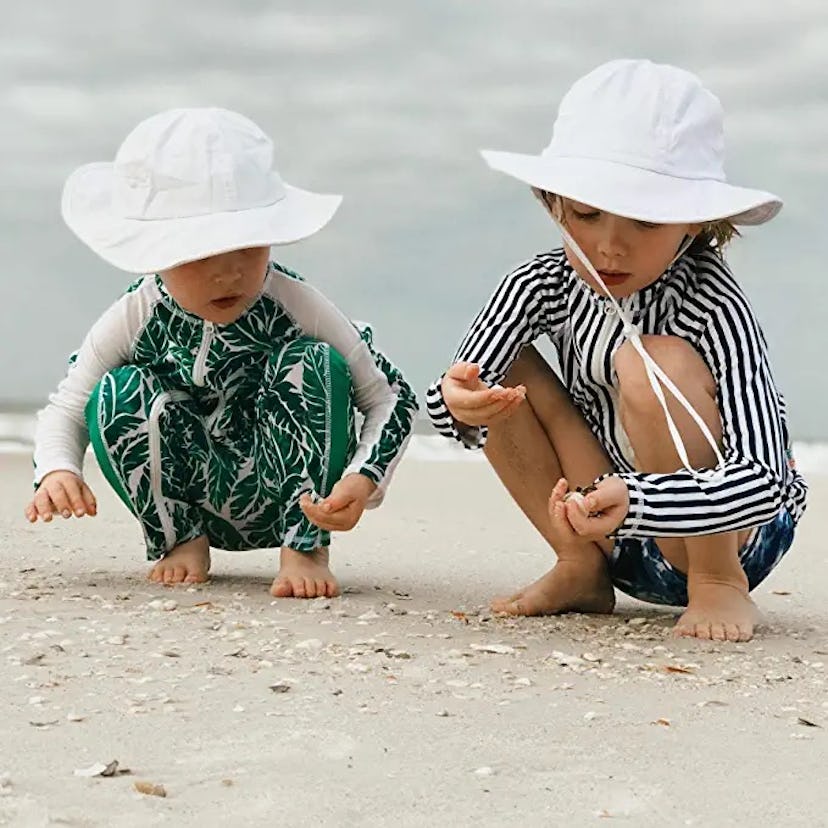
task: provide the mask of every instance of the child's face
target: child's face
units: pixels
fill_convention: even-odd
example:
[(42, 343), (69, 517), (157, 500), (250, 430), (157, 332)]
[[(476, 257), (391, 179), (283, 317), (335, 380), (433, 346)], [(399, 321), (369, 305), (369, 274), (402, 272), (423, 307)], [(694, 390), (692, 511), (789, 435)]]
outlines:
[[(671, 264), (686, 236), (695, 236), (701, 228), (694, 224), (651, 224), (614, 215), (573, 200), (562, 198), (561, 205), (563, 223), (601, 277), (614, 298), (626, 297), (655, 282)], [(595, 291), (603, 294), (602, 290), (575, 254), (565, 245), (568, 260), (579, 276)]]
[(255, 299), (261, 290), (268, 266), (269, 252), (268, 246), (238, 250), (183, 264), (161, 273), (165, 287), (174, 300), (184, 309), (208, 321), (220, 324), (229, 324), (237, 320)]

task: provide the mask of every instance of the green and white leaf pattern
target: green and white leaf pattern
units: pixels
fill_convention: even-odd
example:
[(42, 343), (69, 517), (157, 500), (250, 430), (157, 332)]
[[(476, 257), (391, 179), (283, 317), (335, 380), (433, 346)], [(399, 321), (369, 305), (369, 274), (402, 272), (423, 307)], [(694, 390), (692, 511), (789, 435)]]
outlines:
[[(111, 483), (124, 491), (144, 530), (149, 559), (157, 559), (183, 541), (206, 532), (212, 546), (228, 549), (253, 549), (287, 545), (304, 552), (329, 543), (329, 534), (312, 525), (297, 506), (301, 493), (313, 490), (327, 495), (355, 450), (354, 401), (350, 383), (331, 383), (331, 361), (341, 373), (346, 361), (325, 343), (305, 337), (277, 302), (264, 293), (233, 325), (209, 327), (202, 319), (183, 310), (167, 295), (159, 278), (155, 277), (162, 296), (134, 344), (131, 362), (104, 375), (87, 410), (88, 428), (100, 438), (92, 444), (105, 455), (98, 458)], [(377, 479), (396, 455), (411, 426), (416, 400), (399, 373), (383, 356), (374, 356), (385, 376), (403, 390), (399, 404), (364, 472)], [(154, 464), (151, 455), (151, 414), (155, 407), (159, 456)], [(203, 366), (202, 384), (196, 385), (192, 376), (200, 355)], [(337, 425), (346, 439), (331, 442), (331, 424)], [(278, 265), (274, 266), (292, 278), (301, 278)]]

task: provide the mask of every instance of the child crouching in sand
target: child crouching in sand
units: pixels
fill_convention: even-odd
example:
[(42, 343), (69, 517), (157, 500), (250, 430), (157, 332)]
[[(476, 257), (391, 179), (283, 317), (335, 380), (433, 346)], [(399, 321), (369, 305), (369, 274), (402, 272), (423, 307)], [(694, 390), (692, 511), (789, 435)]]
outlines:
[[(281, 547), (280, 569), (271, 589), (273, 596), (317, 597), (338, 595), (338, 585), (327, 564), (330, 532), (354, 528), (364, 509), (379, 505), (408, 439), (417, 407), (415, 395), (400, 373), (329, 300), (285, 267), (269, 261), (270, 246), (290, 243), (314, 234), (331, 219), (342, 198), (311, 193), (285, 184), (272, 167), (272, 143), (256, 125), (240, 115), (221, 109), (180, 109), (161, 113), (139, 124), (123, 143), (113, 164), (88, 164), (71, 175), (64, 190), (63, 215), (71, 229), (97, 254), (123, 271), (145, 274), (92, 327), (49, 405), (39, 415), (35, 453), (36, 492), (25, 513), (30, 521), (97, 514), (96, 499), (82, 477), (83, 454), (90, 439), (104, 476), (142, 525), (153, 581), (165, 584), (204, 582), (208, 576), (211, 546), (232, 550)], [(355, 407), (365, 416), (358, 437), (355, 428)]]
[[(723, 170), (722, 112), (718, 101), (692, 74), (670, 66), (627, 60), (606, 63), (577, 82), (561, 102), (551, 144), (541, 156), (484, 152), (489, 165), (530, 185), (562, 232), (564, 248), (537, 255), (507, 275), (472, 323), (456, 354), (456, 363), (428, 390), (427, 409), (438, 430), (472, 448), (481, 447), (513, 498), (558, 555), (556, 566), (533, 584), (492, 606), (503, 613), (612, 612), (615, 587), (643, 600), (686, 608), (675, 627), (677, 635), (720, 640), (748, 640), (753, 634), (757, 611), (748, 593), (773, 570), (792, 543), (795, 527), (805, 507), (806, 487), (792, 462), (784, 402), (774, 382), (762, 331), (744, 294), (724, 260), (721, 249), (739, 224), (756, 225), (772, 219), (782, 205), (772, 194), (728, 185)], [(560, 379), (531, 344), (548, 334), (560, 360)]]

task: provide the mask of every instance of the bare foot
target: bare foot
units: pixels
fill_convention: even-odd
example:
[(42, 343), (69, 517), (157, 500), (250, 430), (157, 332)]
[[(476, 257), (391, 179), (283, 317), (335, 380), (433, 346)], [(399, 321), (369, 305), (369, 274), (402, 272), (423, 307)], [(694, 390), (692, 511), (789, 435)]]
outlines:
[(328, 548), (320, 548), (310, 552), (300, 552), (283, 546), (280, 558), (280, 569), (271, 587), (271, 594), (276, 597), (314, 598), (319, 597), (333, 597), (339, 595), (339, 584), (328, 567), (329, 553)]
[(722, 641), (749, 641), (760, 616), (748, 592), (746, 583), (710, 578), (696, 578), (688, 583), (689, 602), (686, 610), (679, 619), (673, 631), (675, 636)]
[(496, 599), (490, 605), (495, 612), (513, 615), (544, 615), (571, 612), (598, 613), (607, 614), (614, 610), (615, 597), (606, 562), (602, 556), (586, 555), (582, 558), (561, 560), (548, 572), (539, 579), (511, 597)]
[(208, 581), (211, 560), (208, 539), (203, 535), (183, 543), (176, 547), (155, 564), (148, 574), (149, 580), (167, 585), (201, 583)]

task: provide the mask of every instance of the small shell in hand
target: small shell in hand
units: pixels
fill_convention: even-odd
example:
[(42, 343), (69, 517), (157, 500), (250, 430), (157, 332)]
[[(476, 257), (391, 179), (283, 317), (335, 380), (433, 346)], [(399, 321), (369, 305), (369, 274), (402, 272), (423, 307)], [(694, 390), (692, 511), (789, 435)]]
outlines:
[(585, 502), (585, 497), (581, 492), (575, 491), (571, 491), (566, 494), (563, 499), (565, 503), (573, 500), (577, 502), (583, 506)]

